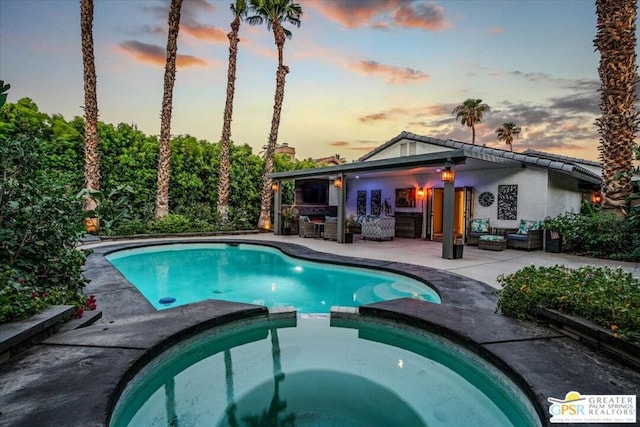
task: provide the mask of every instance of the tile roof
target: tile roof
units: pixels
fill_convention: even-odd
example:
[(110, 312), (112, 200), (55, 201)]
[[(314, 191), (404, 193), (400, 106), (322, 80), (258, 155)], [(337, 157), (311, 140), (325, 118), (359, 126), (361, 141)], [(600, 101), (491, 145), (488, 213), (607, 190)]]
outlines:
[(517, 153), (500, 149), (466, 143), (448, 139), (441, 139), (424, 136), (409, 132), (403, 131), (398, 135), (360, 158), (358, 162), (366, 160), (381, 152), (399, 141), (406, 139), (454, 149), (463, 149), (466, 151), (486, 154), (500, 158), (509, 159), (520, 162), (523, 164), (554, 170), (564, 173), (575, 174), (579, 177), (595, 183), (601, 182), (601, 177), (583, 166), (600, 166), (599, 162), (548, 153), (530, 149), (522, 153)]

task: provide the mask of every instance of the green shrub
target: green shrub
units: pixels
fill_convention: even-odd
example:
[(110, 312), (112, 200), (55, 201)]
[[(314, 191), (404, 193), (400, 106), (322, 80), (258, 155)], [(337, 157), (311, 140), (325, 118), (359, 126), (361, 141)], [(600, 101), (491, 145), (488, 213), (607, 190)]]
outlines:
[(41, 311), (50, 304), (72, 304), (81, 307), (85, 300), (82, 290), (86, 283), (81, 270), (87, 256), (75, 248), (82, 233), (82, 202), (73, 195), (71, 188), (54, 173), (44, 166), (44, 159), (38, 150), (39, 140), (31, 137), (13, 136), (9, 138), (0, 138), (0, 322), (27, 317)]
[(155, 220), (149, 224), (149, 231), (152, 233), (164, 234), (175, 233), (183, 233), (191, 231), (190, 224), (190, 220), (185, 216), (177, 214), (169, 214), (161, 218)]
[(612, 214), (591, 210), (585, 214), (568, 213), (552, 218), (547, 218), (544, 223), (544, 229), (558, 231), (563, 237), (563, 251), (583, 255), (629, 261), (640, 261), (640, 227), (634, 212), (625, 219), (621, 219)]
[(539, 306), (581, 316), (601, 326), (618, 332), (620, 336), (631, 341), (638, 341), (640, 337), (640, 280), (621, 269), (588, 266), (573, 270), (564, 266), (542, 267), (528, 266), (508, 276), (500, 275), (497, 282), (502, 285), (497, 306), (498, 311), (512, 313), (519, 318), (536, 320), (536, 308)]
[(145, 234), (148, 232), (148, 228), (147, 223), (139, 219), (134, 219), (122, 223), (117, 227), (113, 231), (113, 235), (120, 236), (129, 236), (139, 234)]

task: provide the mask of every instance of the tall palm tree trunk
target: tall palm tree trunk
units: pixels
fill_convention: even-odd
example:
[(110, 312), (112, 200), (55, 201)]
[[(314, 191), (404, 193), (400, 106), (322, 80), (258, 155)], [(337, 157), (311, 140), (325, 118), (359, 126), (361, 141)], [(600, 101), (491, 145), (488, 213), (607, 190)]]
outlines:
[(163, 218), (169, 211), (170, 152), (170, 146), (172, 106), (172, 100), (173, 88), (175, 83), (177, 48), (177, 40), (179, 31), (181, 8), (183, 0), (172, 0), (168, 20), (169, 29), (168, 31), (167, 54), (164, 79), (164, 89), (161, 116), (161, 126), (158, 159), (157, 184), (157, 191), (155, 211), (155, 218)]
[(272, 182), (268, 175), (273, 172), (273, 159), (277, 141), (282, 107), (284, 98), (285, 79), (290, 69), (283, 64), (283, 49), (286, 37), (281, 25), (277, 20), (272, 23), (275, 42), (278, 49), (278, 67), (276, 75), (276, 89), (274, 97), (274, 106), (270, 133), (265, 158), (265, 164), (263, 176), (260, 217), (258, 223), (258, 228), (265, 230), (271, 229), (271, 224), (270, 215), (272, 198), (271, 187)]
[[(91, 190), (100, 190), (100, 163), (98, 131), (97, 133), (98, 115), (97, 95), (96, 91), (97, 81), (95, 66), (94, 47), (92, 30), (94, 9), (93, 0), (81, 0), (81, 35), (84, 75), (84, 101), (85, 123), (84, 150), (85, 159), (84, 170), (85, 188)], [(85, 200), (84, 211), (95, 210), (97, 204), (94, 198), (89, 197)]]
[(220, 146), (221, 151), (218, 187), (218, 193), (217, 210), (221, 221), (224, 225), (228, 223), (228, 204), (230, 192), (230, 148), (231, 128), (237, 64), (237, 55), (239, 40), (240, 17), (236, 16), (231, 25), (232, 31), (227, 34), (230, 43), (229, 48), (229, 58), (226, 99), (224, 114), (222, 135)]
[(601, 82), (601, 100), (600, 104), (601, 116), (596, 121), (600, 135), (600, 144), (599, 148), (603, 171), (602, 175), (603, 181), (601, 189), (603, 208), (624, 217), (627, 213), (628, 199), (632, 192), (633, 150), (635, 137), (639, 122), (635, 107), (636, 99), (637, 68), (636, 59), (636, 28), (637, 4), (636, 0), (596, 0), (597, 32), (594, 44), (601, 56), (598, 70)]

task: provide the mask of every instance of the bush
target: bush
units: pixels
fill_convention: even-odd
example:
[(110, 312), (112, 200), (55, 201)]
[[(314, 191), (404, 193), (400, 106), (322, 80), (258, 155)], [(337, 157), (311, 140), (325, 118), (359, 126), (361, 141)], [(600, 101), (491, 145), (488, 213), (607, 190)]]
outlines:
[(27, 317), (41, 311), (51, 304), (72, 304), (80, 307), (86, 302), (82, 290), (86, 283), (81, 270), (87, 256), (74, 248), (82, 234), (82, 202), (71, 194), (70, 187), (44, 166), (42, 155), (38, 153), (38, 140), (31, 137), (15, 136), (10, 138), (0, 138), (0, 322)]
[(149, 224), (149, 231), (152, 233), (164, 234), (175, 233), (183, 233), (191, 231), (190, 224), (190, 220), (185, 216), (177, 214), (169, 214), (161, 218), (155, 220)]
[(594, 323), (617, 332), (622, 337), (630, 341), (640, 341), (640, 280), (621, 269), (587, 266), (575, 270), (564, 266), (542, 267), (528, 266), (508, 276), (500, 275), (497, 282), (503, 286), (499, 293), (497, 309), (503, 312), (510, 312), (522, 319), (536, 320), (536, 310), (538, 306), (584, 317)]
[(124, 222), (113, 230), (113, 235), (120, 236), (127, 236), (139, 234), (144, 234), (148, 232), (148, 228), (147, 223), (143, 221), (138, 219), (128, 221)]
[(634, 212), (625, 219), (621, 219), (612, 214), (591, 210), (586, 214), (566, 213), (553, 218), (547, 218), (544, 223), (544, 229), (558, 231), (563, 237), (563, 251), (583, 255), (629, 261), (640, 261), (640, 228)]

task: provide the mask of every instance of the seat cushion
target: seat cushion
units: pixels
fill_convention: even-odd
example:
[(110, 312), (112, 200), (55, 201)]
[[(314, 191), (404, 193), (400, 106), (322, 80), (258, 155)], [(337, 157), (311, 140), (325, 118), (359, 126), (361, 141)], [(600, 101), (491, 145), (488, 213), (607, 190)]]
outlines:
[(508, 234), (507, 237), (508, 240), (527, 241), (528, 239), (528, 235), (526, 234), (521, 234), (517, 233), (519, 234)]
[(480, 235), (479, 237), (479, 241), (488, 242), (500, 242), (505, 241), (505, 237), (498, 235)]

